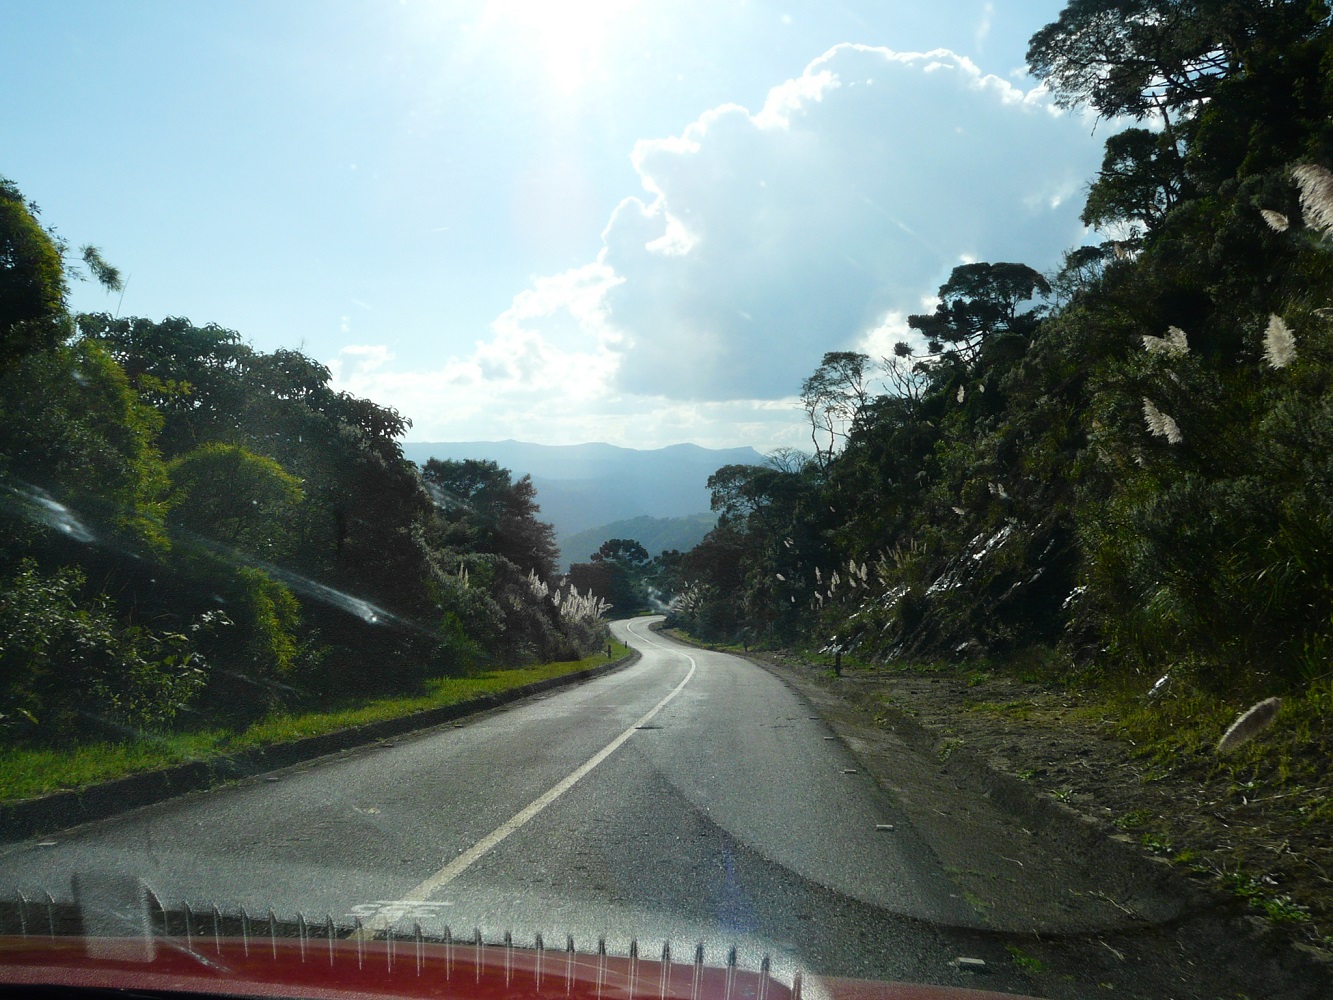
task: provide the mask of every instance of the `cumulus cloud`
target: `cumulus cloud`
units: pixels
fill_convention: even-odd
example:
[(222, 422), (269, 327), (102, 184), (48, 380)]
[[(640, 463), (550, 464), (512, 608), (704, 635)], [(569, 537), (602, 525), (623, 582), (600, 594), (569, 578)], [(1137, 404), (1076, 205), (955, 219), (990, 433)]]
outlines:
[[(852, 348), (885, 355), (906, 330), (905, 315), (923, 310), (955, 264), (972, 260), (1019, 261), (1047, 268), (1084, 235), (1078, 217), (1083, 190), (1101, 158), (1087, 123), (1056, 110), (1043, 90), (1023, 90), (952, 52), (902, 53), (875, 47), (840, 44), (810, 64), (802, 75), (773, 89), (757, 112), (730, 104), (706, 112), (677, 136), (639, 142), (632, 154), (645, 194), (621, 201), (605, 228), (597, 260), (560, 275), (539, 278), (519, 294), (472, 354), (430, 374), (393, 376), (441, 393), (434, 405), (396, 404), (415, 415), (448, 412), (458, 429), (476, 413), (508, 412), (529, 440), (538, 426), (553, 441), (556, 428), (582, 439), (609, 439), (608, 418), (659, 428), (639, 441), (690, 440), (737, 444), (740, 425), (774, 445), (794, 442), (801, 421), (790, 400), (825, 351)], [(706, 423), (720, 420), (740, 421), (725, 434)]]
[(961, 260), (1019, 260), (1046, 267), (1081, 236), (1077, 198), (1099, 156), (1084, 124), (1055, 111), (1042, 90), (1024, 92), (952, 52), (898, 53), (885, 49), (843, 44), (812, 63), (802, 76), (774, 89), (757, 114), (733, 105), (709, 111), (677, 137), (639, 143), (633, 159), (651, 199), (627, 198), (607, 226), (601, 258), (622, 280), (606, 294), (606, 320), (625, 335), (619, 385), (631, 391), (660, 391), (677, 398), (770, 398), (790, 393), (825, 351), (852, 345), (880, 326), (889, 312), (912, 312)]

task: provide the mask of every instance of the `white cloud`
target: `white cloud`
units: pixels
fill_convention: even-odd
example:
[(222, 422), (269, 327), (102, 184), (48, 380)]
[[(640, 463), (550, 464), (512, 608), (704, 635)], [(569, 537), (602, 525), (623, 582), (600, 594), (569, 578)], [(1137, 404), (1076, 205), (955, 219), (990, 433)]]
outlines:
[[(758, 114), (731, 105), (708, 112), (677, 137), (639, 143), (633, 158), (651, 200), (627, 199), (611, 218), (601, 259), (623, 280), (607, 291), (605, 321), (625, 334), (619, 387), (687, 399), (773, 398), (792, 393), (825, 351), (855, 344), (889, 311), (907, 309), (937, 287), (960, 260), (1017, 260), (1048, 267), (1082, 235), (1074, 199), (1097, 163), (1097, 146), (1082, 123), (1055, 111), (1042, 91), (1023, 91), (948, 50), (917, 54), (845, 44), (816, 59), (801, 77), (774, 89)], [(674, 229), (668, 253), (660, 242)]]
[(893, 311), (886, 314), (876, 326), (865, 332), (859, 341), (853, 345), (854, 349), (876, 359), (892, 357), (894, 345), (901, 341), (907, 341), (915, 348), (919, 349), (924, 343), (923, 338), (908, 326), (906, 320), (907, 314), (901, 311)]
[(436, 372), (395, 371), (379, 363), (385, 348), (358, 347), (346, 349), (330, 363), (336, 389), (386, 402), (413, 418), (411, 440), (501, 440), (509, 437), (548, 445), (600, 441), (632, 447), (657, 447), (688, 441), (708, 447), (753, 446), (764, 452), (781, 446), (800, 447), (809, 443), (803, 417), (796, 399), (690, 402), (622, 393), (610, 387), (604, 373), (557, 388), (525, 384), (518, 378), (489, 378), (481, 366), (468, 359), (454, 359)]
[(382, 368), (394, 360), (394, 354), (385, 345), (349, 345), (341, 350), (337, 358), (329, 362), (329, 367), (335, 381), (353, 378), (362, 378)]
[(417, 419), (414, 439), (511, 436), (545, 440), (621, 440), (627, 443), (799, 444), (804, 432), (791, 398), (825, 351), (852, 348), (887, 354), (910, 312), (920, 311), (957, 263), (970, 260), (1019, 261), (1047, 268), (1082, 237), (1077, 197), (1099, 162), (1099, 145), (1085, 123), (1057, 111), (1041, 88), (1025, 91), (952, 52), (898, 53), (882, 48), (841, 44), (814, 61), (801, 76), (775, 87), (758, 113), (730, 104), (707, 111), (678, 136), (639, 142), (631, 157), (646, 195), (626, 198), (611, 215), (596, 262), (535, 281), (514, 299), (470, 357), (452, 359), (437, 372), (415, 375), (339, 365), (351, 390), (388, 400)]

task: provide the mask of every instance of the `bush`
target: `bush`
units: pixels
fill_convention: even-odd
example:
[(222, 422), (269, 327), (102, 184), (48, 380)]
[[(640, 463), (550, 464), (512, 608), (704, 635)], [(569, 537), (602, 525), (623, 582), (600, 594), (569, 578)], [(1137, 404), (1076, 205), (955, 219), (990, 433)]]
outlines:
[(24, 560), (0, 597), (0, 719), (11, 738), (24, 736), (46, 741), (83, 735), (102, 730), (118, 732), (165, 728), (200, 691), (206, 680), (205, 665), (186, 634), (155, 631), (119, 622), (113, 602), (102, 594), (89, 598), (81, 593), (85, 580), (81, 570), (65, 567), (44, 574), (32, 560)]

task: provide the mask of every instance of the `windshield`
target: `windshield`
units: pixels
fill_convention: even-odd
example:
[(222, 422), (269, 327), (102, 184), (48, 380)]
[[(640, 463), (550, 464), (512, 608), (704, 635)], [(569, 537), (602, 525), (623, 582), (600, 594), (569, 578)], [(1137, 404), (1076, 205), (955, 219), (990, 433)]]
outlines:
[(792, 987), (798, 973), (1054, 996), (1326, 995), (1330, 923), (1327, 752), (1333, 733), (1333, 395), (1333, 28), (1324, 2), (735, 3), (629, 0), (167, 4), (17, 1), (0, 52), (0, 698), (0, 932), (177, 935), (264, 925), (364, 942), (406, 937), (738, 964)]

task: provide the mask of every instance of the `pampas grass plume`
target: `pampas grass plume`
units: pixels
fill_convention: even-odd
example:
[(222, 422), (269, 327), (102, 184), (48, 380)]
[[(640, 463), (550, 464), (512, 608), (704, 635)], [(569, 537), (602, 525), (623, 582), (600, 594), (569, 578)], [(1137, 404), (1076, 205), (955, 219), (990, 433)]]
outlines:
[(1270, 367), (1277, 369), (1285, 367), (1295, 359), (1296, 349), (1294, 336), (1284, 320), (1276, 314), (1271, 314), (1265, 333), (1265, 358)]
[(1300, 203), (1306, 224), (1326, 234), (1333, 233), (1333, 174), (1323, 167), (1312, 164), (1303, 164), (1292, 169), (1292, 176), (1298, 186), (1300, 194)]
[(1183, 330), (1175, 326), (1170, 326), (1164, 338), (1145, 334), (1141, 338), (1145, 348), (1150, 353), (1163, 353), (1173, 357), (1185, 356), (1189, 353), (1187, 337)]
[(1183, 439), (1183, 435), (1174, 419), (1168, 415), (1161, 412), (1146, 396), (1143, 400), (1143, 413), (1149, 433), (1154, 436), (1164, 438), (1171, 444), (1179, 444)]
[(1261, 212), (1262, 217), (1272, 230), (1279, 233), (1284, 232), (1289, 228), (1289, 218), (1283, 214), (1273, 210), (1267, 209), (1262, 209)]
[(1279, 711), (1282, 699), (1278, 697), (1272, 697), (1257, 703), (1237, 717), (1218, 742), (1216, 752), (1220, 754), (1228, 753), (1247, 742), (1271, 726)]

